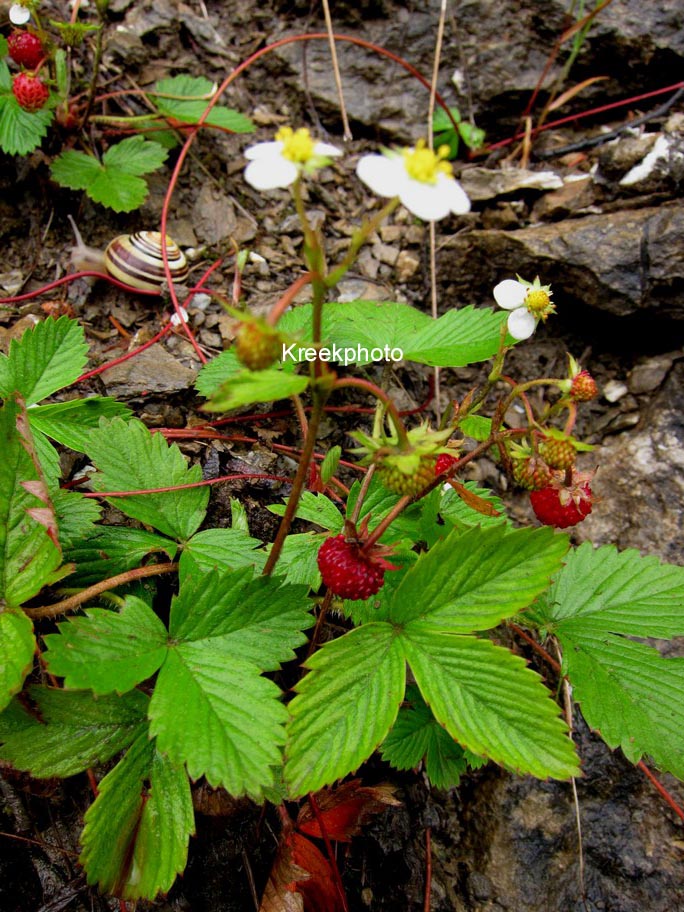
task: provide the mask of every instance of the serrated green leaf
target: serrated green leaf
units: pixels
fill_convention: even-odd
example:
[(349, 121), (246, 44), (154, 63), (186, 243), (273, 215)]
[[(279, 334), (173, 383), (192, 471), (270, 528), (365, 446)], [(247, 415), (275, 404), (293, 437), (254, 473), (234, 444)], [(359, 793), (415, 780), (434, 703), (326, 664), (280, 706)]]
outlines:
[(282, 583), (282, 579), (262, 576), (254, 578), (249, 568), (231, 572), (219, 573), (213, 570), (183, 581), (179, 594), (173, 601), (169, 629), (175, 641), (211, 641), (216, 648), (223, 650), (227, 661), (235, 657), (258, 666), (261, 671), (277, 670), (282, 662), (295, 658), (294, 649), (307, 641), (303, 631), (313, 623), (306, 587)]
[(9, 709), (0, 716), (0, 758), (38, 778), (67, 777), (104, 762), (129, 745), (147, 727), (145, 717), (148, 701), (144, 694), (134, 690), (122, 697), (112, 695), (96, 698), (86, 691), (69, 691), (36, 686), (29, 689), (29, 695), (36, 708), (36, 715), (30, 714), (17, 703), (11, 714)]
[[(296, 517), (313, 523), (326, 530), (337, 533), (341, 532), (344, 524), (344, 517), (337, 506), (325, 495), (321, 493), (313, 493), (307, 491), (303, 493), (297, 508)], [(286, 508), (286, 504), (272, 504), (267, 508), (276, 515), (283, 516)]]
[(43, 637), (47, 647), (45, 659), (51, 673), (65, 679), (64, 686), (71, 689), (91, 689), (94, 694), (125, 693), (150, 676), (158, 669), (165, 657), (168, 637), (166, 629), (154, 612), (140, 599), (128, 595), (119, 611), (94, 608), (86, 610), (84, 617), (73, 617), (58, 625), (59, 633)]
[(36, 646), (32, 622), (23, 611), (16, 609), (4, 609), (0, 607), (0, 713), (9, 703), (12, 696), (21, 690), (25, 678), (32, 666), (34, 653)]
[(493, 494), (491, 490), (479, 487), (473, 482), (466, 482), (464, 487), (476, 496), (488, 502), (501, 515), (495, 516), (485, 515), (467, 504), (451, 487), (444, 492), (439, 507), (439, 514), (448, 522), (458, 529), (464, 531), (475, 526), (483, 526), (500, 525), (509, 523), (505, 510), (505, 506), (499, 497)]
[(455, 633), (463, 633), (490, 628), (530, 604), (549, 584), (551, 578), (558, 569), (568, 546), (568, 539), (549, 528), (511, 530), (499, 525), (486, 528), (475, 528), (463, 533), (456, 530), (440, 541), (426, 554), (421, 555), (417, 563), (406, 575), (394, 595), (390, 609), (390, 619), (400, 626), (420, 617), (426, 629)]
[(101, 889), (127, 900), (147, 899), (153, 900), (158, 893), (168, 891), (176, 877), (186, 866), (188, 841), (195, 829), (191, 794), (187, 776), (182, 765), (173, 763), (159, 752), (145, 734), (141, 734), (118, 765), (100, 782), (98, 796), (85, 815), (85, 826), (81, 840), (83, 848), (80, 860), (86, 872), (89, 885), (98, 884)]
[(230, 501), (231, 513), (231, 527), (234, 531), (243, 533), (249, 537), (249, 523), (246, 509), (242, 502), (237, 497), (231, 497)]
[(30, 410), (29, 417), (32, 428), (37, 429), (49, 437), (76, 451), (84, 452), (89, 433), (97, 427), (100, 418), (126, 417), (130, 415), (130, 410), (123, 404), (118, 402), (112, 398), (96, 396), (38, 406)]
[(6, 39), (4, 36), (0, 36), (0, 57), (4, 57), (8, 55), (8, 44)]
[(405, 687), (405, 667), (403, 653), (392, 626), (384, 623), (369, 623), (325, 644), (304, 663), (310, 671), (296, 686), (297, 695), (289, 705), (291, 715), (286, 752), (285, 778), (291, 798), (319, 789), (354, 770), (368, 757), (385, 737), (396, 718)]
[[(11, 92), (11, 79), (2, 78), (0, 95), (0, 147), (7, 155), (26, 155), (38, 147), (45, 136), (54, 116), (50, 103), (39, 110), (32, 112), (24, 110)], [(0, 68), (4, 77), (9, 75), (6, 63), (0, 60)]]
[(454, 367), (463, 366), (490, 359), (499, 350), (501, 335), (501, 328), (507, 317), (507, 313), (489, 308), (477, 309), (468, 306), (464, 308), (452, 310), (436, 320), (432, 320), (414, 337), (408, 341), (403, 353), (406, 359), (433, 366)]
[(235, 351), (232, 347), (208, 361), (200, 370), (194, 382), (195, 387), (200, 394), (206, 398), (212, 397), (227, 380), (241, 373), (244, 369), (238, 360)]
[(8, 355), (0, 354), (0, 397), (6, 398), (18, 391), (29, 407), (58, 390), (74, 382), (82, 372), (87, 360), (87, 345), (82, 328), (78, 322), (63, 316), (57, 319), (47, 319), (26, 330), (20, 339), (11, 341)]
[(222, 785), (234, 796), (246, 794), (259, 801), (264, 788), (274, 784), (274, 768), (281, 763), (281, 747), (285, 740), (284, 725), (288, 715), (280, 700), (280, 691), (273, 682), (261, 676), (257, 666), (225, 654), (226, 650), (212, 640), (180, 643), (171, 649), (158, 677), (149, 712), (151, 733), (157, 736), (159, 749), (173, 761), (186, 764), (190, 776), (195, 780), (204, 774), (212, 786)]
[[(321, 583), (320, 573), (318, 569), (317, 556), (323, 537), (318, 533), (310, 532), (306, 533), (291, 533), (286, 538), (278, 560), (276, 572), (283, 575), (293, 584), (302, 584), (315, 591), (320, 587)], [(267, 548), (266, 554), (271, 548)]]
[(437, 719), (460, 744), (522, 773), (530, 773), (540, 778), (567, 778), (579, 774), (578, 762), (572, 741), (567, 735), (567, 727), (558, 714), (559, 710), (537, 674), (527, 667), (524, 661), (507, 650), (475, 637), (441, 633), (430, 628), (425, 621), (411, 621), (401, 634), (401, 643), (422, 695)]
[(51, 167), (52, 178), (59, 184), (74, 190), (85, 190), (94, 201), (107, 206), (118, 212), (131, 211), (143, 203), (148, 193), (147, 182), (140, 176), (158, 169), (164, 162), (169, 152), (160, 145), (139, 135), (130, 137), (109, 148), (100, 163), (91, 155), (68, 149), (55, 159)]
[(52, 493), (52, 497), (59, 533), (59, 540), (64, 551), (80, 540), (88, 538), (96, 534), (98, 530), (96, 524), (100, 519), (102, 508), (94, 499), (88, 498), (77, 492), (73, 492), (62, 489), (58, 489)]
[(335, 445), (327, 452), (320, 466), (321, 481), (327, 485), (337, 470), (340, 460), (342, 454), (342, 450), (340, 446)]
[[(193, 77), (183, 74), (178, 76), (158, 81), (155, 85), (155, 93), (178, 96), (174, 98), (151, 97), (160, 113), (186, 123), (197, 123), (204, 112), (216, 87), (205, 77)], [(254, 132), (254, 125), (249, 118), (238, 112), (216, 104), (207, 117), (204, 123), (238, 133)]]
[(662, 658), (653, 648), (623, 638), (629, 636), (669, 638), (684, 633), (681, 606), (684, 595), (684, 568), (660, 563), (656, 557), (641, 557), (634, 549), (619, 553), (612, 545), (594, 550), (591, 543), (584, 543), (568, 556), (567, 562), (549, 591), (532, 609), (535, 619), (558, 637), (563, 649), (563, 663), (588, 724), (597, 730), (612, 748), (620, 746), (628, 759), (636, 763), (644, 754), (651, 755), (660, 768), (684, 778), (684, 712), (680, 696), (684, 682), (684, 658)]
[(645, 755), (651, 756), (659, 769), (684, 779), (684, 704), (680, 696), (684, 691), (684, 658), (663, 658), (656, 649), (606, 632), (599, 635), (594, 630), (583, 634), (579, 625), (558, 634), (563, 651), (563, 668), (573, 686), (573, 695), (590, 727), (597, 731), (611, 748), (620, 747), (629, 761), (636, 763)]
[(37, 458), (48, 489), (53, 497), (59, 489), (59, 483), (61, 475), (61, 466), (58, 452), (53, 445), (44, 434), (35, 428), (31, 427), (34, 446)]
[(193, 536), (184, 547), (179, 564), (179, 577), (181, 585), (188, 576), (200, 577), (213, 569), (224, 571), (245, 567), (251, 567), (260, 572), (265, 562), (265, 552), (256, 549), (261, 548), (261, 543), (244, 532), (234, 528), (225, 529), (216, 528), (205, 530)]
[(296, 375), (279, 369), (268, 369), (256, 372), (245, 370), (224, 382), (211, 396), (204, 408), (208, 411), (225, 411), (252, 404), (280, 400), (302, 392), (309, 386), (309, 378), (305, 375)]
[(164, 554), (173, 561), (178, 547), (175, 542), (147, 530), (113, 526), (98, 528), (97, 532), (70, 545), (65, 554), (65, 559), (76, 566), (76, 570), (69, 579), (71, 585), (87, 586), (106, 578), (112, 577), (139, 566), (144, 558), (155, 553)]
[(0, 598), (10, 607), (18, 606), (34, 596), (48, 583), (55, 580), (55, 573), (61, 562), (61, 553), (56, 541), (56, 523), (45, 483), (32, 442), (26, 412), (13, 399), (5, 402), (0, 411), (0, 438), (3, 442), (3, 453), (0, 459)]
[[(176, 445), (169, 446), (161, 434), (153, 434), (137, 419), (126, 422), (119, 417), (108, 421), (101, 419), (98, 428), (88, 437), (87, 452), (99, 470), (93, 478), (93, 483), (97, 491), (125, 491), (146, 490), (192, 484), (202, 481), (201, 466), (188, 467), (186, 460)], [(185, 541), (194, 533), (204, 518), (209, 495), (208, 485), (183, 489), (111, 498), (115, 506), (127, 515), (152, 526), (164, 534)]]
[(466, 417), (460, 421), (458, 426), (462, 433), (479, 441), (485, 441), (490, 437), (492, 425), (492, 419), (477, 415), (473, 415)]
[(661, 563), (657, 557), (643, 557), (634, 549), (618, 552), (614, 546), (607, 545), (595, 550), (590, 542), (586, 542), (569, 554), (565, 566), (537, 610), (543, 610), (544, 624), (560, 635), (568, 631), (591, 632), (597, 639), (604, 631), (634, 636), (667, 638), (684, 635), (684, 612), (680, 609), (684, 599), (684, 567)]
[(437, 721), (422, 697), (418, 688), (412, 685), (407, 689), (406, 704), (401, 707), (396, 721), (381, 747), (382, 758), (396, 769), (407, 770), (417, 767), (422, 761), (425, 765), (425, 771), (432, 785), (437, 788), (446, 789), (457, 786), (467, 767), (465, 752)]

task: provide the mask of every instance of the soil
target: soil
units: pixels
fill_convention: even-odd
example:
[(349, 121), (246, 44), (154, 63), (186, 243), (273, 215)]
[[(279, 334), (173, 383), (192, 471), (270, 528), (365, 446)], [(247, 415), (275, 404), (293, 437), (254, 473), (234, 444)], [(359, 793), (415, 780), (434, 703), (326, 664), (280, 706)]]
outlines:
[[(382, 815), (342, 852), (339, 861), (351, 910), (422, 910), (427, 877), (431, 877), (431, 912), (684, 911), (680, 822), (639, 772), (576, 719), (576, 735), (586, 775), (576, 784), (583, 831), (580, 846), (570, 785), (519, 778), (488, 764), (449, 793), (431, 789), (420, 773), (398, 774), (374, 757), (359, 773), (367, 783), (392, 782), (403, 805)], [(669, 284), (673, 305), (660, 317), (651, 306), (622, 315), (613, 306), (621, 291), (574, 293), (567, 270), (579, 275), (580, 267), (549, 253), (542, 259), (556, 290), (559, 315), (511, 355), (506, 370), (517, 378), (565, 374), (566, 351), (571, 351), (608, 391), (629, 380), (636, 368), (669, 357), (663, 376), (645, 389), (628, 381), (622, 394), (604, 396), (581, 411), (577, 435), (599, 446), (644, 426), (682, 346), (681, 274)], [(492, 281), (511, 276), (509, 241), (514, 238), (522, 270), (534, 260), (518, 233), (542, 223), (563, 239), (584, 216), (676, 208), (682, 179), (675, 169), (639, 192), (619, 186), (628, 166), (618, 166), (600, 145), (532, 164), (531, 171), (586, 177), (603, 167), (604, 181), (590, 180), (582, 192), (517, 188), (479, 200), (465, 220), (447, 220), (437, 226), (438, 294), (440, 313), (459, 303), (491, 304)], [(171, 203), (169, 231), (182, 246), (197, 248), (201, 265), (226, 255), (211, 284), (229, 294), (233, 279), (229, 256), (233, 239), (265, 258), (246, 267), (243, 294), (251, 311), (263, 314), (300, 272), (296, 253), (302, 241), (287, 192), (259, 195), (242, 181), (242, 149), (255, 139), (206, 133), (194, 145)], [(271, 0), (258, 6), (206, 0), (188, 6), (164, 0), (111, 0), (101, 76), (109, 91), (149, 85), (165, 75), (187, 72), (217, 81), (255, 50), (283, 35), (322, 29), (321, 19), (306, 3)], [(115, 910), (119, 905), (88, 887), (77, 863), (78, 838), (91, 793), (86, 777), (40, 783), (5, 769), (0, 780), (4, 832), (20, 838), (3, 840), (0, 856), (0, 909), (13, 912)], [(6, 271), (20, 270), (24, 292), (37, 288), (68, 270), (71, 213), (90, 244), (102, 248), (114, 234), (158, 225), (170, 168), (152, 177), (149, 198), (139, 212), (120, 217), (49, 181), (48, 160), (70, 137), (57, 133), (28, 159), (3, 157), (0, 172), (0, 227)], [(189, 865), (167, 896), (137, 909), (241, 912), (255, 908), (275, 855), (279, 825), (275, 812), (197, 787), (197, 836), (191, 841)], [(331, 89), (318, 86), (320, 44), (263, 57), (229, 88), (227, 103), (255, 118), (258, 139), (268, 139), (281, 123), (311, 124), (328, 140), (342, 145), (340, 120)], [(85, 326), (92, 365), (104, 364), (153, 337), (169, 304), (149, 304), (99, 282), (95, 287), (75, 284), (0, 314), (0, 340), (4, 345), (47, 312), (72, 312)], [(199, 360), (185, 337), (178, 332), (144, 355), (92, 379), (82, 389), (121, 398), (151, 428), (185, 428), (197, 423), (201, 398), (191, 389)], [(340, 289), (343, 295), (405, 301), (428, 310), (427, 233), (400, 209), (365, 252)], [(181, 441), (182, 451), (201, 464), (207, 478), (245, 470), (291, 477), (294, 462), (272, 450), (272, 443), (299, 446), (297, 422), (284, 406), (282, 415), (262, 422), (249, 417), (229, 430), (255, 443)], [(507, 92), (490, 89), (480, 117), (491, 142), (510, 136), (545, 61), (536, 44), (540, 31), (557, 37), (564, 20), (556, 7), (532, 2), (504, 4), (507, 15), (520, 6), (525, 26), (513, 36), (515, 54), (535, 59), (534, 74)], [(307, 205), (339, 252), (370, 205), (348, 162), (328, 168), (310, 190)], [(412, 60), (410, 40), (426, 5), (368, 0), (334, 9), (337, 31), (388, 37), (395, 50)], [(207, 525), (230, 525), (230, 496), (245, 502), (253, 537), (272, 541), (278, 520), (263, 507), (285, 497), (289, 488), (277, 481), (243, 482), (213, 493)], [(579, 57), (580, 76), (602, 75), (601, 53), (612, 67), (604, 98), (614, 100), (623, 68), (642, 66), (649, 86), (657, 83), (625, 12), (622, 61), (605, 28)], [(372, 144), (421, 135), (415, 120), (402, 126), (394, 108), (364, 114), (356, 84), (350, 109), (353, 138), (344, 149), (352, 159)], [(369, 367), (367, 377), (388, 385), (400, 408), (416, 408), (430, 400), (430, 370), (406, 364), (391, 374)], [(190, 325), (207, 357), (219, 352), (232, 342), (233, 322), (215, 302), (190, 308)], [(537, 157), (622, 125), (609, 114), (599, 123), (571, 124), (546, 134), (534, 147)], [(504, 493), (517, 519), (531, 521), (527, 496), (510, 488), (498, 464), (482, 459), (469, 476)], [(441, 405), (461, 397), (483, 378), (486, 365), (442, 372)], [(456, 51), (457, 22), (450, 20), (448, 54), (462, 56), (462, 78), (473, 65), (471, 109), (483, 108), (480, 72), (467, 54), (468, 40)], [(359, 415), (331, 415), (322, 429), (326, 444), (347, 446)], [(370, 95), (393, 85), (389, 62), (354, 75), (368, 80)], [(463, 166), (463, 181), (473, 168), (502, 169), (501, 152)], [(660, 133), (681, 102), (648, 124), (645, 132)], [(426, 97), (415, 85), (406, 91), (426, 119)], [(662, 782), (683, 803), (683, 787), (666, 775)], [(611, 489), (601, 488), (603, 520), (610, 513)], [(64, 470), (73, 475), (83, 461), (64, 455)], [(524, 645), (511, 644), (545, 675)], [(62, 14), (57, 5), (43, 3), (48, 18)], [(339, 405), (368, 404), (352, 394)], [(644, 550), (659, 552), (645, 533)], [(433, 36), (437, 3), (429, 8)], [(658, 44), (650, 59), (667, 53)], [(667, 559), (682, 562), (679, 548)], [(590, 90), (600, 100), (600, 82)]]

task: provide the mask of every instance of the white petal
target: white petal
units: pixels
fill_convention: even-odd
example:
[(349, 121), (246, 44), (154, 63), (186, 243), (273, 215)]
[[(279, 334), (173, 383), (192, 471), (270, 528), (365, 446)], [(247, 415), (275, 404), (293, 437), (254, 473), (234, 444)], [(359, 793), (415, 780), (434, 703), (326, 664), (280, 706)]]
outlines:
[(440, 188), (439, 184), (428, 184), (408, 177), (406, 183), (399, 194), (402, 204), (411, 212), (418, 217), (426, 221), (433, 221), (441, 219), (451, 212), (450, 202), (446, 194)]
[(321, 142), (317, 142), (314, 146), (313, 153), (318, 156), (335, 157), (342, 155), (342, 151), (330, 144)]
[(509, 314), (508, 321), (508, 331), (513, 338), (517, 340), (523, 340), (529, 338), (535, 331), (537, 321), (533, 315), (524, 308), (519, 308), (514, 310)]
[(279, 156), (270, 156), (251, 161), (247, 166), (244, 173), (244, 178), (255, 190), (266, 190), (286, 187), (293, 183), (299, 173), (295, 164)]
[(519, 282), (511, 279), (506, 279), (496, 285), (493, 290), (493, 294), (497, 304), (504, 309), (513, 310), (522, 307), (527, 295), (528, 289)]
[(30, 10), (19, 4), (14, 4), (10, 7), (9, 14), (9, 20), (15, 25), (24, 25), (30, 20), (31, 16)]
[(461, 186), (457, 181), (443, 174), (439, 174), (437, 180), (437, 186), (440, 192), (443, 193), (448, 203), (450, 212), (454, 214), (464, 214), (470, 211), (471, 205), (470, 200)]
[(356, 172), (358, 177), (376, 194), (383, 197), (391, 197), (399, 195), (401, 189), (408, 177), (402, 159), (392, 159), (382, 155), (371, 154), (362, 157), (358, 162)]
[(254, 160), (266, 157), (275, 156), (279, 156), (283, 149), (283, 143), (279, 141), (270, 141), (256, 144), (247, 148), (243, 153), (244, 157), (250, 160)]

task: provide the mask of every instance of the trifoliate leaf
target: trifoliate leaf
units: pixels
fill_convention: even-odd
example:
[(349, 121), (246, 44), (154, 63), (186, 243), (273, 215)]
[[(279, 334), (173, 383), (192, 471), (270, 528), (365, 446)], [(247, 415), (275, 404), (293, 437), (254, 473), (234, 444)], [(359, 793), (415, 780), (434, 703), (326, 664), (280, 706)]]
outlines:
[(36, 428), (49, 437), (77, 451), (84, 452), (89, 433), (97, 427), (100, 418), (127, 417), (131, 411), (124, 405), (111, 398), (96, 396), (38, 406), (30, 410), (29, 417), (32, 428)]
[(144, 732), (138, 737), (122, 760), (99, 784), (98, 797), (85, 814), (85, 826), (81, 840), (83, 848), (81, 859), (89, 884), (98, 884), (102, 890), (128, 900), (146, 899), (153, 900), (158, 893), (168, 891), (177, 875), (184, 870), (187, 860), (188, 840), (194, 829), (192, 799), (187, 775), (182, 764), (175, 764), (159, 752)]
[(29, 407), (58, 390), (74, 382), (82, 372), (87, 360), (87, 349), (83, 329), (78, 322), (64, 316), (57, 319), (47, 319), (26, 330), (20, 339), (11, 341), (8, 355), (0, 354), (0, 397), (6, 398), (18, 391)]
[(398, 770), (409, 770), (424, 762), (427, 775), (432, 785), (437, 788), (446, 789), (457, 786), (468, 765), (464, 750), (437, 721), (415, 685), (407, 687), (406, 700), (390, 732), (381, 747), (382, 758)]
[(417, 620), (406, 625), (400, 636), (402, 646), (425, 702), (430, 706), (435, 717), (460, 744), (477, 754), (484, 755), (510, 768), (542, 778), (550, 777), (564, 779), (579, 774), (578, 761), (565, 724), (559, 717), (559, 710), (537, 674), (527, 667), (524, 661), (507, 650), (475, 637), (447, 634), (434, 630), (427, 621)]
[(170, 561), (174, 558), (178, 548), (177, 544), (169, 539), (145, 530), (113, 526), (98, 528), (97, 532), (73, 543), (66, 549), (65, 559), (77, 566), (69, 581), (71, 585), (88, 586), (100, 580), (114, 576), (139, 566), (145, 557), (153, 553), (164, 554)]
[(100, 163), (94, 156), (74, 150), (63, 151), (52, 163), (51, 172), (53, 179), (62, 186), (75, 190), (85, 190), (91, 199), (118, 212), (128, 212), (139, 207), (147, 197), (148, 186), (141, 176), (156, 170), (165, 162), (168, 152), (160, 144), (147, 140), (143, 136), (137, 135), (128, 138), (109, 148)]
[(8, 704), (12, 696), (21, 690), (25, 678), (32, 666), (34, 653), (36, 647), (32, 622), (20, 609), (0, 608), (0, 713)]
[(13, 399), (8, 399), (0, 410), (0, 438), (3, 442), (3, 452), (0, 461), (0, 601), (11, 607), (18, 606), (34, 596), (46, 585), (57, 578), (55, 574), (61, 562), (61, 553), (57, 537), (57, 523), (32, 440), (25, 409)]
[(112, 695), (96, 698), (87, 691), (70, 691), (36, 686), (29, 689), (29, 696), (36, 708), (36, 714), (31, 714), (16, 701), (0, 717), (0, 758), (12, 764), (15, 768), (28, 771), (35, 777), (67, 777), (104, 762), (126, 747), (142, 732), (146, 732), (147, 697), (139, 691), (133, 691), (121, 697)]
[[(216, 88), (209, 80), (203, 77), (192, 77), (185, 74), (157, 81), (153, 91), (160, 94), (150, 96), (160, 113), (184, 123), (197, 123), (204, 112)], [(220, 127), (235, 133), (248, 133), (254, 131), (254, 125), (248, 117), (236, 111), (217, 104), (211, 111), (204, 122), (210, 125)], [(162, 94), (175, 97), (160, 97)]]
[(661, 564), (656, 557), (642, 557), (632, 549), (621, 553), (609, 545), (596, 550), (587, 542), (570, 554), (566, 564), (548, 593), (531, 612), (535, 620), (557, 636), (563, 649), (563, 665), (586, 720), (612, 748), (619, 746), (633, 763), (646, 754), (662, 769), (684, 778), (684, 710), (680, 696), (684, 687), (684, 658), (663, 658), (654, 648), (626, 639), (633, 636), (667, 638), (684, 634), (681, 606), (684, 595), (684, 567)]
[(262, 543), (237, 528), (224, 529), (219, 528), (205, 530), (193, 536), (187, 543), (181, 555), (179, 566), (179, 577), (181, 585), (189, 575), (198, 578), (212, 570), (226, 571), (244, 567), (253, 567), (255, 571), (261, 571), (265, 562), (264, 551), (258, 550)]
[(156, 671), (165, 658), (168, 635), (163, 623), (143, 601), (128, 595), (120, 611), (95, 608), (86, 610), (85, 616), (71, 618), (58, 625), (59, 633), (44, 636), (47, 649), (45, 656), (50, 673), (65, 678), (64, 686), (71, 689), (90, 689), (97, 695), (115, 692), (122, 693), (129, 691)]
[[(338, 507), (326, 496), (320, 493), (307, 492), (303, 493), (297, 508), (296, 517), (314, 523), (323, 529), (337, 533), (341, 532), (344, 524), (344, 518)], [(273, 504), (267, 508), (276, 515), (283, 516), (287, 507), (283, 504)]]
[(463, 633), (490, 628), (528, 605), (547, 587), (552, 576), (557, 572), (568, 545), (568, 539), (549, 528), (509, 530), (502, 525), (474, 529), (461, 533), (456, 530), (420, 557), (416, 564), (404, 577), (392, 600), (389, 617), (395, 624), (404, 624), (419, 617), (428, 629), (453, 633)]
[(305, 662), (309, 672), (296, 686), (297, 695), (289, 705), (291, 714), (286, 752), (285, 779), (291, 798), (314, 791), (355, 770), (375, 749), (384, 738), (395, 720), (405, 687), (405, 661), (393, 627), (384, 623), (369, 623), (327, 643)]
[[(118, 417), (108, 421), (101, 419), (98, 427), (88, 438), (87, 453), (100, 471), (92, 478), (95, 489), (101, 491), (130, 491), (169, 488), (196, 483), (202, 480), (201, 466), (188, 467), (186, 459), (175, 445), (169, 446), (161, 434), (151, 434), (142, 422), (135, 420), (127, 422)], [(129, 516), (154, 527), (164, 534), (184, 541), (194, 533), (204, 518), (209, 495), (208, 485), (161, 492), (111, 498), (116, 507)]]

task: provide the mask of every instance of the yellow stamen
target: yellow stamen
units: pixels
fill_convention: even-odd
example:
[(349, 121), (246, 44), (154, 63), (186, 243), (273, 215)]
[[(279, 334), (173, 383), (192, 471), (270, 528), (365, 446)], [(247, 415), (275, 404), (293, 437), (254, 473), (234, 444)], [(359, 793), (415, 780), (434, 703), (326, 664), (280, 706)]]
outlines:
[(524, 305), (529, 312), (535, 316), (544, 319), (551, 313), (555, 312), (555, 307), (551, 302), (549, 293), (542, 289), (534, 289), (529, 291), (525, 300)]
[(436, 152), (426, 147), (425, 140), (420, 139), (416, 144), (415, 148), (403, 150), (403, 157), (406, 170), (410, 177), (423, 183), (435, 184), (440, 173), (444, 174), (449, 177), (453, 177), (453, 170), (451, 164), (446, 159), (450, 151), (447, 145), (440, 146)]
[(283, 157), (296, 164), (304, 164), (313, 156), (315, 144), (307, 128), (300, 128), (295, 131), (288, 125), (279, 129), (274, 139), (283, 143), (283, 149), (282, 153)]

